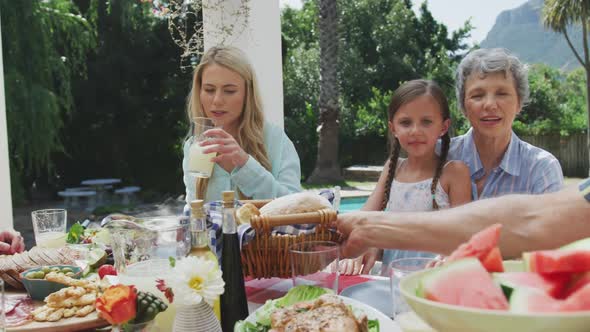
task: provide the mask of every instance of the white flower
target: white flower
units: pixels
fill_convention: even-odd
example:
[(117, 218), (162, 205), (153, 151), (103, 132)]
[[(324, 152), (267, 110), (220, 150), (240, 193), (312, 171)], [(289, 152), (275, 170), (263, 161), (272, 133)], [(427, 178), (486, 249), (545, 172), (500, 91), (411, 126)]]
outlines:
[(215, 299), (224, 292), (224, 282), (222, 278), (222, 273), (215, 262), (198, 257), (190, 256), (176, 261), (175, 267), (173, 268), (174, 274), (170, 281), (169, 287), (172, 288), (174, 295), (174, 302), (183, 305), (192, 305), (200, 303), (203, 298), (208, 304), (212, 305)]

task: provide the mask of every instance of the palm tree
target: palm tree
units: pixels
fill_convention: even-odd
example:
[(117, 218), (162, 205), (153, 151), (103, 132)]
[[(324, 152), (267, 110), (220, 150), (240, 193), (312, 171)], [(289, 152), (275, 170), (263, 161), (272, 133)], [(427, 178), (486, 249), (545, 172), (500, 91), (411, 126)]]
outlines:
[(319, 123), (318, 130), (319, 136), (316, 163), (314, 170), (308, 179), (307, 183), (324, 183), (341, 181), (342, 177), (338, 157), (339, 121), (338, 87), (337, 72), (338, 42), (338, 16), (336, 0), (320, 0), (319, 38), (320, 52), (320, 80), (319, 113)]
[[(590, 27), (590, 0), (545, 0), (543, 11), (543, 19), (545, 26), (555, 31), (563, 34), (570, 48), (585, 70), (586, 74), (587, 106), (588, 119), (587, 130), (587, 147), (590, 153), (590, 59), (590, 55), (588, 41), (588, 34)], [(583, 58), (574, 47), (568, 35), (567, 28), (573, 24), (581, 24), (583, 33)]]

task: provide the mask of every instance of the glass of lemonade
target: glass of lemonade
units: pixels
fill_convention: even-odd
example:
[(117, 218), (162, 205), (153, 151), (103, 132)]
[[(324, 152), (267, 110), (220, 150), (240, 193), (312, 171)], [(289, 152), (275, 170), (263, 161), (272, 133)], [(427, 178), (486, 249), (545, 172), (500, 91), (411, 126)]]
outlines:
[(203, 150), (208, 147), (202, 147), (198, 144), (208, 138), (204, 136), (204, 132), (215, 127), (215, 124), (212, 119), (201, 117), (194, 117), (192, 121), (193, 131), (191, 139), (191, 144), (189, 150), (188, 166), (187, 168), (188, 172), (198, 175), (207, 176), (211, 176), (214, 164), (211, 160), (215, 155), (215, 153), (204, 154)]
[(59, 248), (65, 246), (66, 237), (67, 215), (67, 211), (64, 209), (46, 209), (42, 210), (36, 210), (31, 213), (35, 239), (36, 241), (36, 245), (40, 247), (51, 248)]
[(131, 228), (110, 228), (112, 250), (119, 281), (123, 284), (134, 285), (139, 290), (153, 293), (169, 305), (167, 310), (157, 315), (155, 321), (155, 327), (162, 331), (171, 331), (176, 310), (174, 304), (170, 304), (161, 291), (156, 288), (158, 279), (169, 279), (173, 271), (170, 261), (179, 259), (187, 255), (191, 247), (190, 229), (189, 224), (175, 216), (167, 217), (144, 218), (140, 226)]

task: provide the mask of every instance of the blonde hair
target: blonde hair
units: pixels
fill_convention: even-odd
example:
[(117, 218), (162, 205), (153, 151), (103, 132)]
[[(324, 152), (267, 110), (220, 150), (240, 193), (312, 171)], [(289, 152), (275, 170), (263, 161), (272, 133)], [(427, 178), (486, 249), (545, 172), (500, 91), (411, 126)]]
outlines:
[(264, 143), (263, 128), (264, 130), (264, 118), (261, 105), (261, 99), (258, 92), (257, 80), (253, 70), (244, 53), (237, 48), (229, 46), (217, 46), (209, 49), (203, 56), (193, 75), (192, 87), (187, 99), (187, 114), (189, 122), (195, 117), (205, 117), (200, 98), (200, 94), (203, 71), (208, 65), (215, 64), (222, 66), (239, 74), (245, 80), (245, 101), (238, 128), (236, 140), (243, 150), (254, 158), (267, 170), (271, 171), (271, 164), (268, 157)]

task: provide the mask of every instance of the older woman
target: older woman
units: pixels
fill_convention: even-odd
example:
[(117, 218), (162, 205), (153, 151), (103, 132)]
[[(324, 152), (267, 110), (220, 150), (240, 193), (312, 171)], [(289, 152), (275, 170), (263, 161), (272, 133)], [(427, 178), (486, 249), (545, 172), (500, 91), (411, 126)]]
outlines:
[(481, 49), (470, 52), (458, 66), (456, 80), (456, 92), (459, 106), (470, 122), (472, 128), (465, 134), (452, 139), (449, 159), (461, 160), (469, 166), (473, 187), (473, 198), (477, 199), (494, 197), (512, 193), (522, 193), (537, 194), (559, 191), (563, 184), (563, 174), (559, 162), (551, 153), (520, 140), (512, 130), (512, 125), (516, 116), (529, 99), (529, 85), (525, 66), (517, 58), (503, 49)]
[[(559, 191), (563, 184), (563, 174), (559, 162), (551, 153), (520, 140), (512, 130), (513, 121), (529, 99), (529, 88), (526, 68), (519, 60), (504, 49), (476, 49), (467, 55), (458, 66), (456, 78), (456, 89), (458, 104), (472, 126), (466, 134), (452, 138), (447, 160), (461, 160), (469, 166), (472, 185), (472, 195), (474, 200), (516, 193), (538, 194)], [(382, 251), (372, 248), (366, 255), (353, 261), (343, 260), (341, 272), (345, 274), (368, 273), (376, 260), (380, 258)], [(394, 258), (401, 258), (390, 251), (382, 257), (384, 265)]]

